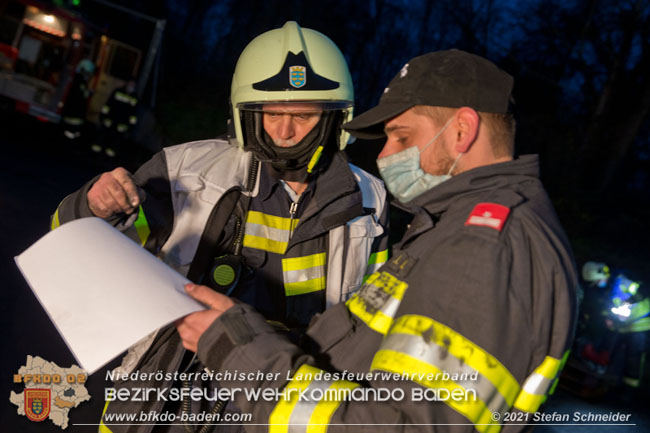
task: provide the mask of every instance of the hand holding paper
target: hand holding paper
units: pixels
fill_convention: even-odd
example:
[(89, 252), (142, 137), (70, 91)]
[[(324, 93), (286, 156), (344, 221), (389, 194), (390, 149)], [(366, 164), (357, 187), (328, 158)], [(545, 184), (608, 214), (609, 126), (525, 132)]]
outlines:
[(210, 308), (210, 309), (193, 313), (177, 321), (176, 326), (185, 348), (194, 352), (197, 352), (198, 341), (207, 328), (224, 312), (234, 305), (234, 302), (228, 297), (214, 291), (206, 286), (191, 284), (185, 286), (186, 291), (195, 299)]
[(65, 224), (46, 235), (16, 258), (16, 262), (35, 294), (81, 366), (91, 374), (143, 337), (156, 329), (192, 312), (204, 310), (204, 306), (187, 295), (183, 289), (188, 280), (101, 219), (85, 218)]

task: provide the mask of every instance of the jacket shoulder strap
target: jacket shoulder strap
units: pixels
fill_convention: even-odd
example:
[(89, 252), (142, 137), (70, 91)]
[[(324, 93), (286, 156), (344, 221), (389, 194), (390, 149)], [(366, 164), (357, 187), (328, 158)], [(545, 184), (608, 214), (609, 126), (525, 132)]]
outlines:
[(209, 216), (188, 272), (187, 278), (196, 283), (200, 283), (200, 279), (213, 257), (213, 250), (228, 220), (232, 214), (241, 195), (240, 188), (233, 188), (225, 193), (213, 208)]

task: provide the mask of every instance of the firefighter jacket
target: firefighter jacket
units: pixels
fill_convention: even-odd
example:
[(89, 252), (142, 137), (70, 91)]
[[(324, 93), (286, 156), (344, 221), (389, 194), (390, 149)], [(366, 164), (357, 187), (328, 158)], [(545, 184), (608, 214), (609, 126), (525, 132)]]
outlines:
[(100, 113), (100, 121), (101, 125), (108, 129), (113, 130), (121, 134), (125, 134), (137, 123), (136, 108), (138, 102), (138, 98), (134, 92), (129, 92), (125, 86), (113, 90), (111, 95), (103, 106)]
[(326, 431), (329, 425), (337, 425), (336, 431), (425, 431), (482, 432), (519, 431), (529, 421), (554, 387), (571, 344), (575, 325), (577, 276), (570, 246), (538, 177), (538, 157), (525, 156), (512, 161), (477, 168), (458, 175), (416, 198), (410, 207), (415, 217), (401, 242), (393, 250), (392, 258), (365, 282), (361, 290), (346, 302), (325, 311), (306, 331), (314, 342), (309, 348), (297, 346), (273, 330), (253, 308), (237, 303), (210, 326), (198, 342), (198, 356), (226, 389), (277, 390), (283, 394), (275, 399), (233, 391), (234, 400), (243, 413), (253, 413), (246, 431)]
[(91, 91), (88, 86), (88, 82), (82, 73), (77, 73), (74, 78), (70, 86), (62, 111), (62, 121), (66, 126), (79, 127), (84, 124), (87, 110), (88, 100), (91, 94)]
[[(289, 302), (314, 292), (321, 293), (327, 307), (344, 301), (361, 286), (364, 279), (375, 272), (387, 259), (387, 209), (383, 184), (377, 179), (347, 162), (342, 152), (337, 152), (327, 167), (318, 172), (313, 193), (298, 221), (292, 222), (283, 216), (264, 214), (251, 206), (245, 221), (244, 247), (264, 252), (283, 252), (281, 273)], [(147, 196), (137, 213), (129, 217), (119, 217), (109, 222), (181, 273), (186, 274), (195, 256), (201, 236), (213, 210), (228, 191), (242, 189), (242, 194), (250, 194), (255, 199), (264, 188), (260, 186), (260, 173), (251, 192), (243, 190), (250, 176), (252, 155), (221, 140), (207, 140), (167, 148), (142, 166), (134, 175), (136, 184), (146, 191)], [(119, 369), (119, 373), (142, 372), (175, 372), (179, 367), (185, 352), (173, 325), (144, 339), (130, 350)], [(62, 201), (52, 219), (52, 229), (69, 220), (91, 216), (85, 197), (95, 180), (91, 180), (82, 188)], [(108, 411), (118, 413), (143, 410), (161, 410), (164, 401), (130, 404), (115, 402), (108, 407)], [(168, 387), (174, 382), (166, 377), (164, 381), (117, 381), (117, 387), (157, 386)], [(110, 427), (113, 432), (122, 431), (120, 427)], [(294, 229), (292, 238), (289, 229)]]
[[(346, 162), (342, 153), (336, 153), (329, 167), (318, 174), (317, 183), (322, 185), (311, 199), (299, 223), (295, 223), (295, 237), (289, 239), (283, 228), (287, 221), (256, 215), (247, 217), (244, 244), (255, 248), (255, 241), (265, 243), (259, 249), (282, 243), (286, 255), (295, 248), (300, 256), (307, 256), (311, 252), (302, 248), (312, 240), (321, 237), (327, 237), (327, 257), (322, 265), (323, 271), (317, 277), (325, 291), (326, 305), (330, 306), (345, 300), (361, 286), (363, 279), (381, 266), (387, 260), (387, 208), (385, 204), (385, 190), (381, 181), (355, 166)], [(119, 216), (111, 221), (116, 227), (181, 273), (186, 275), (211, 212), (225, 192), (237, 188), (241, 189), (249, 177), (252, 153), (244, 152), (222, 140), (207, 140), (169, 147), (157, 154), (134, 174), (136, 184), (145, 190), (147, 195), (138, 212), (129, 217)], [(73, 219), (93, 216), (86, 202), (86, 194), (97, 179), (92, 179), (78, 191), (62, 201), (52, 218), (51, 229)], [(260, 189), (258, 174), (257, 184), (250, 194), (257, 195)], [(289, 262), (287, 272), (295, 270), (296, 263)], [(260, 231), (267, 231), (270, 235), (259, 235)]]

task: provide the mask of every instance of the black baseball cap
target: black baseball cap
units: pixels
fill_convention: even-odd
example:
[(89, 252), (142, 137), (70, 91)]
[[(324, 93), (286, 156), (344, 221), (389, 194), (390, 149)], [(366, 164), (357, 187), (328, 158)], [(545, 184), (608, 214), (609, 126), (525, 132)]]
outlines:
[(511, 76), (486, 59), (479, 56), (456, 49), (434, 52), (413, 58), (405, 64), (385, 89), (377, 106), (354, 118), (342, 127), (356, 137), (371, 139), (384, 137), (384, 122), (417, 105), (423, 105), (456, 108), (466, 106), (480, 112), (495, 113), (508, 113), (510, 109), (511, 94), (514, 81)]

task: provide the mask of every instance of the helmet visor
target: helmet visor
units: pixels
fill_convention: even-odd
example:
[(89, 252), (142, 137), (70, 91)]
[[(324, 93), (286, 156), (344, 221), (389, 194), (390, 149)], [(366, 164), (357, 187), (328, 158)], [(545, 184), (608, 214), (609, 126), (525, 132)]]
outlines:
[(253, 102), (241, 103), (236, 106), (241, 111), (249, 111), (264, 112), (282, 114), (294, 114), (302, 112), (309, 113), (319, 113), (325, 111), (346, 110), (352, 108), (353, 104), (347, 101), (319, 101), (315, 100), (301, 101), (291, 100), (289, 101), (275, 101)]

